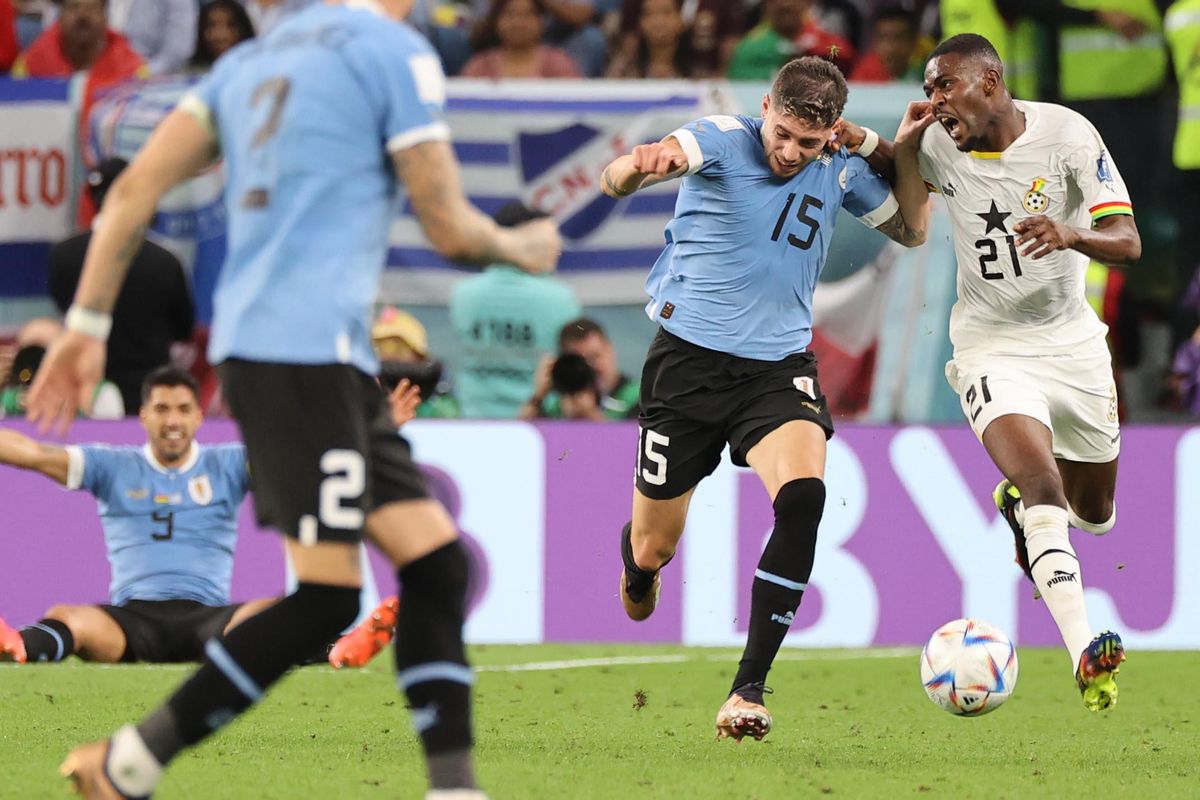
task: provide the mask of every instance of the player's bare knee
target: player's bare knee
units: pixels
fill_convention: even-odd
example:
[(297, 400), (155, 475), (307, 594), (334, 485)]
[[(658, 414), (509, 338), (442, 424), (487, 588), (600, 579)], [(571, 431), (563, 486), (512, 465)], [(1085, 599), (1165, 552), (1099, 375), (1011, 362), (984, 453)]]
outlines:
[(78, 627), (78, 619), (77, 608), (73, 606), (62, 604), (56, 604), (48, 609), (43, 615), (43, 618), (59, 621), (70, 628), (74, 628)]
[(1023, 501), (1026, 508), (1038, 505), (1049, 505), (1065, 507), (1067, 503), (1061, 478), (1055, 470), (1047, 468), (1016, 476), (1013, 481), (1021, 495)]

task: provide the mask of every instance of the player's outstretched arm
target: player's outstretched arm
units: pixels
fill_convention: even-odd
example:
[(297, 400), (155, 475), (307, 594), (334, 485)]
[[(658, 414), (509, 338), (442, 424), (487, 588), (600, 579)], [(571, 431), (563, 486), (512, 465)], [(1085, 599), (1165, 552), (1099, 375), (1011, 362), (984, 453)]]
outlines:
[(671, 135), (659, 142), (634, 147), (630, 154), (620, 156), (608, 165), (601, 173), (601, 188), (606, 195), (616, 198), (626, 197), (641, 189), (682, 176), (688, 169), (688, 159), (677, 139)]
[(463, 194), (459, 167), (449, 143), (442, 141), (427, 141), (393, 152), (392, 157), (396, 173), (407, 189), (410, 202), (426, 236), (441, 256), (464, 264), (482, 266), (497, 263), (512, 264), (534, 275), (555, 270), (561, 250), (561, 240), (555, 223), (549, 218), (539, 219), (510, 228), (502, 228), (472, 205)]
[(69, 458), (66, 450), (61, 447), (40, 443), (24, 435), (12, 430), (0, 429), (0, 464), (39, 472), (64, 485), (68, 482)]
[(1128, 266), (1139, 260), (1141, 255), (1141, 240), (1133, 216), (1118, 214), (1103, 218), (1091, 229), (1072, 228), (1043, 215), (1038, 215), (1020, 220), (1013, 228), (1018, 235), (1016, 242), (1022, 256), (1030, 256), (1035, 260), (1060, 250), (1073, 249), (1101, 263), (1112, 266)]
[(118, 178), (105, 198), (103, 224), (95, 228), (74, 300), (66, 316), (66, 332), (51, 345), (27, 398), (27, 417), (44, 431), (57, 422), (59, 431), (66, 433), (79, 408), (90, 409), (94, 391), (103, 374), (105, 343), (111, 324), (111, 312), (131, 261), (142, 245), (144, 233), (164, 192), (208, 166), (217, 153), (213, 130), (187, 110), (175, 109), (157, 127), (135, 159)]

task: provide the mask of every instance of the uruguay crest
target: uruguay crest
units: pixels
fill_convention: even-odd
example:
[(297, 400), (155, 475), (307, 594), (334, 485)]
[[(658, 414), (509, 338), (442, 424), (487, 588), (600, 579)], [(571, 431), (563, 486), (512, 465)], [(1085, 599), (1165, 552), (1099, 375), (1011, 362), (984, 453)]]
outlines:
[(1049, 199), (1043, 191), (1046, 185), (1046, 180), (1039, 177), (1034, 180), (1030, 189), (1025, 195), (1023, 201), (1023, 207), (1029, 212), (1033, 214), (1041, 214), (1045, 212), (1049, 204)]
[(196, 503), (200, 505), (207, 505), (213, 500), (213, 490), (209, 478), (206, 474), (189, 479), (188, 484), (188, 493), (191, 499)]

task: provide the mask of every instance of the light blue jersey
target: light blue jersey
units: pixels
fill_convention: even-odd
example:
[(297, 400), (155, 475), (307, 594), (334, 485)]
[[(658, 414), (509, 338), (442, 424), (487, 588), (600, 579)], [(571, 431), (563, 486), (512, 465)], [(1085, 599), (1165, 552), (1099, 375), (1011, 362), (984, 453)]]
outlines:
[(191, 600), (213, 606), (228, 605), (229, 600), (239, 507), (250, 485), (245, 450), (241, 444), (226, 444), (202, 447), (193, 443), (191, 454), (178, 469), (167, 469), (156, 460), (149, 447), (89, 445), (67, 447), (69, 462), (67, 488), (85, 490), (96, 497), (111, 568), (110, 603), (119, 606), (131, 600)]
[(533, 391), (535, 374), (540, 357), (557, 351), (559, 333), (563, 325), (581, 316), (583, 310), (569, 285), (551, 276), (529, 274), (510, 266), (498, 265), (456, 283), (450, 298), (449, 313), (463, 356), (455, 377), (455, 396), (465, 417), (481, 418), (515, 418)]
[(282, 22), (265, 37), (246, 42), (225, 55), (180, 106), (213, 125), (225, 159), (229, 249), (215, 292), (210, 359), (214, 364), (229, 358), (300, 364), (349, 363), (372, 375), (378, 368), (369, 337), (370, 316), (386, 254), (389, 228), (394, 215), (397, 184), (388, 154), (429, 140), (448, 140), (450, 131), (443, 120), (445, 82), (438, 57), (414, 29), (384, 17), (373, 3), (361, 2), (338, 5), (316, 5)]
[(647, 314), (670, 332), (696, 345), (745, 358), (774, 361), (804, 350), (812, 339), (812, 297), (825, 261), (839, 209), (844, 208), (871, 228), (883, 223), (899, 209), (887, 182), (872, 171), (864, 160), (843, 150), (822, 155), (791, 178), (777, 178), (768, 167), (761, 135), (762, 119), (743, 116), (711, 116), (690, 123), (673, 133), (688, 156), (689, 168), (680, 188), (674, 217), (665, 230), (667, 244), (646, 280)]

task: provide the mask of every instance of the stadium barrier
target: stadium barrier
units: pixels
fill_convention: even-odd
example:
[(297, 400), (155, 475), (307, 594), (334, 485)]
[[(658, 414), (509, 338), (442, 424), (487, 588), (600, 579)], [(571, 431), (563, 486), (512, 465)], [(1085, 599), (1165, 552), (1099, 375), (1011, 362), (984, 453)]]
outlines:
[[(755, 476), (726, 462), (698, 489), (680, 553), (665, 573), (662, 601), (653, 618), (639, 625), (625, 620), (616, 596), (620, 564), (616, 538), (629, 513), (636, 426), (629, 424), (415, 421), (406, 429), (441, 498), (449, 505), (483, 569), (467, 632), (472, 643), (635, 642), (740, 645), (744, 639), (752, 571), (772, 523), (770, 504)], [(961, 616), (976, 616), (1002, 628), (1024, 646), (1059, 644), (1053, 623), (1012, 561), (1011, 535), (989, 499), (997, 474), (968, 428), (845, 426), (830, 443), (827, 502), (812, 582), (786, 644), (796, 646), (918, 645), (940, 624)], [(1093, 626), (1120, 630), (1131, 648), (1200, 649), (1200, 493), (1200, 431), (1136, 426), (1124, 431), (1117, 528), (1105, 538), (1074, 532)], [(0, 484), (0, 615), (15, 623), (28, 622), (57, 602), (104, 602), (109, 574), (94, 500), (58, 488), (44, 477), (5, 469)], [(255, 531), (251, 501), (244, 506), (234, 573), (234, 599), (277, 594), (285, 587), (285, 570), (277, 538)], [(108, 423), (80, 421), (71, 440), (141, 444), (145, 434), (135, 421)], [(236, 427), (226, 421), (209, 421), (200, 432), (202, 442), (236, 440)], [(381, 592), (391, 591), (395, 580), (383, 559), (371, 553), (372, 575)], [(11, 423), (17, 430), (34, 433), (25, 423)]]

